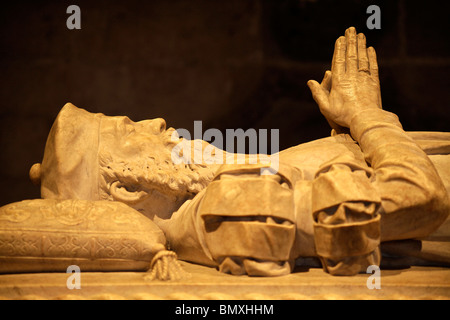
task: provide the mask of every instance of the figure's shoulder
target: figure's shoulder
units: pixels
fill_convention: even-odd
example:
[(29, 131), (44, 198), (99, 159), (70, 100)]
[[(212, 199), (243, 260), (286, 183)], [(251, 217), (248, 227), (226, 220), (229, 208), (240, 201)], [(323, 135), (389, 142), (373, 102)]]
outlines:
[(284, 153), (302, 150), (322, 149), (325, 147), (329, 147), (338, 146), (342, 144), (356, 144), (356, 141), (348, 134), (343, 133), (341, 134), (334, 134), (330, 136), (314, 140), (296, 145), (286, 149), (282, 151)]
[(360, 148), (350, 135), (346, 134), (339, 134), (319, 139), (297, 145), (284, 150), (280, 152), (280, 161), (291, 165), (299, 169), (303, 172), (305, 179), (312, 179), (315, 173), (320, 167), (324, 163), (328, 162), (347, 154), (354, 158), (363, 160), (364, 158)]

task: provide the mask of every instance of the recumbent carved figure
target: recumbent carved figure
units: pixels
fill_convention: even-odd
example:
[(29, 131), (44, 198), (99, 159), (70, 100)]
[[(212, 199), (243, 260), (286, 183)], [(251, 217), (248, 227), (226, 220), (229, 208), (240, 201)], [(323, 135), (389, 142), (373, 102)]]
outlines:
[(376, 52), (372, 47), (366, 48), (366, 37), (350, 27), (336, 42), (331, 71), (327, 71), (321, 83), (311, 80), (308, 85), (321, 112), (333, 128), (333, 134), (329, 137), (296, 146), (279, 152), (278, 172), (272, 175), (262, 175), (261, 170), (266, 164), (240, 164), (172, 163), (171, 156), (173, 147), (186, 140), (172, 140), (174, 128), (167, 129), (163, 119), (134, 122), (126, 117), (113, 117), (91, 113), (67, 103), (58, 115), (49, 135), (42, 164), (35, 164), (30, 171), (31, 180), (41, 184), (41, 197), (51, 199), (111, 200), (125, 203), (150, 219), (163, 231), (171, 250), (175, 251), (180, 259), (213, 267), (227, 273), (268, 276), (283, 275), (291, 272), (296, 262), (309, 257), (319, 258), (325, 271), (335, 275), (350, 275), (365, 271), (368, 266), (381, 263), (380, 242), (426, 237), (443, 223), (449, 212), (448, 192), (444, 183), (448, 177), (441, 177), (431, 159), (432, 153), (449, 154), (449, 138), (448, 133), (406, 133), (396, 115), (382, 109)]

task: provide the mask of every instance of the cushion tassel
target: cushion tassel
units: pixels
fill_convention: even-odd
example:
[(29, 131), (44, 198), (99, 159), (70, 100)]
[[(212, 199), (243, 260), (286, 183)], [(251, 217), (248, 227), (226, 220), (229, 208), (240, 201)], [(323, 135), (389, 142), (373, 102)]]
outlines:
[(151, 273), (145, 278), (151, 280), (160, 280), (164, 281), (171, 280), (179, 280), (187, 277), (189, 275), (182, 268), (179, 262), (178, 262), (176, 253), (172, 251), (165, 250), (161, 250), (154, 256), (151, 262), (149, 272)]

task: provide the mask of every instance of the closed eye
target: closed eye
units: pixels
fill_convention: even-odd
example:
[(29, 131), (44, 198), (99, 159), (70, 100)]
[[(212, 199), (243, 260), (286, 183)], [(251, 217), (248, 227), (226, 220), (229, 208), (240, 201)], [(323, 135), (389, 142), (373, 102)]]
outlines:
[(119, 131), (122, 136), (127, 136), (134, 133), (135, 131), (135, 127), (134, 122), (127, 117), (122, 117), (122, 121), (119, 121), (117, 125), (118, 127), (118, 133)]

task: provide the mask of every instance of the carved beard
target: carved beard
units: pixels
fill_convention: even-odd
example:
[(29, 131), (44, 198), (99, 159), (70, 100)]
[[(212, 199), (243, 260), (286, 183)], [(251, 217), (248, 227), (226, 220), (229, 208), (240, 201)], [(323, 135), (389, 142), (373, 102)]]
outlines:
[(108, 190), (111, 183), (118, 180), (123, 184), (133, 190), (146, 189), (149, 191), (155, 189), (164, 194), (169, 194), (179, 196), (187, 196), (196, 194), (206, 187), (213, 178), (214, 174), (213, 169), (204, 164), (186, 164), (182, 163), (175, 165), (172, 161), (171, 155), (172, 149), (179, 141), (172, 141), (169, 133), (160, 137), (164, 146), (161, 152), (149, 155), (140, 156), (139, 158), (133, 157), (129, 159), (119, 159), (110, 153), (103, 153), (99, 155), (100, 167), (100, 173), (103, 178), (104, 187)]

